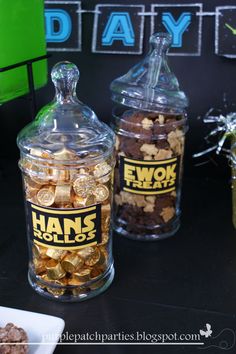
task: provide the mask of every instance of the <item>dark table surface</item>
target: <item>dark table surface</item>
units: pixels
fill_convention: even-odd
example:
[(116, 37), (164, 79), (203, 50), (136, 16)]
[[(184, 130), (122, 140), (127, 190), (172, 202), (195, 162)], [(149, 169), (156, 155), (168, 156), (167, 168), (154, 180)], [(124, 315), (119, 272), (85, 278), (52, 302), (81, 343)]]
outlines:
[[(27, 282), (27, 246), (23, 203), (21, 189), (21, 181), (16, 162), (2, 161), (0, 165), (1, 174), (0, 181), (1, 234), (0, 239), (0, 305), (58, 316), (65, 320), (65, 332), (74, 334), (93, 333), (131, 333), (136, 332), (148, 334), (163, 333), (197, 333), (209, 323), (213, 332), (211, 338), (205, 339), (211, 347), (205, 348), (205, 353), (220, 353), (225, 351), (221, 347), (225, 344), (234, 347), (226, 352), (236, 353), (236, 347), (228, 329), (236, 330), (236, 234), (231, 222), (231, 193), (229, 184), (224, 181), (202, 178), (184, 180), (182, 207), (182, 226), (174, 237), (158, 242), (146, 243), (136, 242), (114, 235), (115, 280), (107, 291), (95, 298), (81, 303), (60, 303), (47, 300), (35, 293)], [(201, 353), (200, 346), (174, 345), (135, 345), (57, 346), (55, 353), (81, 353), (85, 354), (96, 353), (110, 353), (114, 354), (137, 353)]]

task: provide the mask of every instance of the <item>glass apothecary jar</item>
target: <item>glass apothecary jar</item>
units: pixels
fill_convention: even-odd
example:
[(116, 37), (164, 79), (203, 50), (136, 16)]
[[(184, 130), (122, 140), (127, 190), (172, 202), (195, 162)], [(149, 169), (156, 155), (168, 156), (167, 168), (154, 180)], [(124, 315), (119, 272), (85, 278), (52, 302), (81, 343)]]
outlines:
[(168, 67), (166, 54), (171, 44), (171, 38), (169, 34), (163, 33), (158, 33), (150, 36), (150, 50), (146, 57), (126, 74), (111, 83), (112, 99), (114, 103), (113, 114), (113, 128), (116, 134), (116, 160), (114, 194), (114, 229), (120, 234), (134, 240), (153, 241), (173, 235), (178, 229), (180, 224), (180, 204), (185, 134), (187, 130), (187, 118), (185, 110), (188, 104), (188, 100), (183, 92), (179, 90), (179, 85), (177, 79)]
[(79, 71), (73, 63), (63, 62), (55, 65), (52, 71), (52, 80), (56, 89), (55, 99), (41, 110), (33, 122), (28, 125), (18, 134), (18, 145), (21, 154), (19, 164), (22, 172), (25, 197), (27, 227), (29, 250), (29, 271), (28, 275), (31, 286), (40, 294), (50, 298), (65, 301), (79, 301), (93, 297), (106, 289), (112, 281), (114, 275), (111, 245), (111, 234), (110, 221), (112, 201), (112, 190), (114, 163), (114, 135), (111, 129), (98, 120), (94, 112), (88, 107), (79, 101), (76, 96), (76, 85), (79, 78)]

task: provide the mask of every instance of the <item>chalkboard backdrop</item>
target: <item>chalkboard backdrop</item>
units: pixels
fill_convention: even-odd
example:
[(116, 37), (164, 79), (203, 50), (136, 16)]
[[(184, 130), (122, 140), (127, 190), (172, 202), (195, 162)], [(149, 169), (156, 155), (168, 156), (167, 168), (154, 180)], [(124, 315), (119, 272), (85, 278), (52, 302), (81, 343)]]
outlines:
[[(48, 62), (49, 72), (54, 64), (59, 61), (66, 60), (72, 61), (79, 67), (81, 75), (77, 90), (79, 99), (90, 106), (104, 122), (111, 121), (111, 112), (112, 104), (110, 100), (109, 84), (112, 80), (125, 72), (142, 58), (147, 50), (149, 36), (152, 31), (175, 29), (175, 45), (172, 49), (169, 58), (169, 64), (179, 80), (181, 88), (185, 91), (189, 98), (190, 104), (188, 111), (190, 129), (187, 136), (185, 171), (186, 175), (207, 176), (228, 179), (229, 175), (229, 169), (226, 161), (222, 158), (216, 157), (214, 161), (200, 167), (196, 167), (191, 155), (204, 147), (203, 139), (209, 129), (202, 122), (201, 118), (211, 107), (224, 108), (225, 97), (229, 103), (228, 111), (232, 110), (232, 103), (236, 102), (236, 59), (233, 58), (236, 52), (236, 11), (233, 0), (203, 0), (196, 4), (184, 0), (175, 1), (171, 0), (158, 2), (130, 0), (121, 2), (120, 0), (113, 2), (105, 0), (101, 1), (89, 0), (91, 1), (70, 1), (72, 8), (66, 7), (65, 2), (55, 1), (46, 1), (45, 7), (48, 47), (52, 55)], [(2, 158), (17, 159), (18, 151), (15, 143), (17, 132), (30, 121), (30, 109), (28, 101), (22, 98), (4, 104), (0, 107), (1, 127), (0, 154)], [(64, 42), (53, 42), (60, 31), (60, 19), (53, 24), (50, 13), (59, 8), (69, 15), (70, 28), (65, 27), (61, 38)], [(49, 78), (48, 85), (36, 92), (38, 110), (54, 97), (54, 88)], [(112, 36), (112, 32), (121, 33), (124, 28), (117, 28), (123, 24), (132, 28), (125, 45), (125, 38), (121, 36), (120, 40)], [(125, 22), (118, 22), (116, 17), (111, 18), (111, 13), (126, 13)], [(137, 5), (130, 8), (126, 5)], [(107, 25), (110, 18), (110, 27)], [(67, 36), (66, 30), (71, 33)]]

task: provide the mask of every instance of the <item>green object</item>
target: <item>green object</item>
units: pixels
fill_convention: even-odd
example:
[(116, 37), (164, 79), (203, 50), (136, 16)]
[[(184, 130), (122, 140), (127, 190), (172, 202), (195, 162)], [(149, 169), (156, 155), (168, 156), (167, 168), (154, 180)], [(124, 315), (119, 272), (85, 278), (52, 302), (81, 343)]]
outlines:
[(235, 35), (236, 35), (236, 28), (234, 28), (230, 25), (227, 23), (225, 23), (225, 25), (230, 31), (231, 29), (232, 34)]
[[(45, 30), (44, 23), (44, 0), (16, 0), (12, 1), (0, 0), (0, 68), (15, 64), (20, 62), (38, 57), (46, 54)], [(0, 103), (6, 102), (29, 92), (28, 84), (27, 67), (24, 66), (0, 73)], [(47, 61), (43, 60), (33, 64), (34, 83), (36, 88), (42, 87), (47, 81)]]

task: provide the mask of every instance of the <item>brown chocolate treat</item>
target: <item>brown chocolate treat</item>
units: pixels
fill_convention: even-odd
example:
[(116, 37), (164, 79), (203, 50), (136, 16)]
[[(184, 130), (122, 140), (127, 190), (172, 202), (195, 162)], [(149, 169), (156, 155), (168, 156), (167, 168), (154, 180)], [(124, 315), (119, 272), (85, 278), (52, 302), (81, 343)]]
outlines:
[(122, 120), (121, 124), (125, 124), (125, 122), (130, 123), (134, 123), (135, 125), (137, 124), (141, 124), (141, 122), (146, 116), (145, 112), (141, 111), (133, 110), (128, 110), (130, 111), (126, 111), (122, 116)]
[(168, 134), (172, 131), (176, 131), (174, 130), (178, 129), (178, 125), (177, 123), (175, 124), (176, 121), (172, 119), (166, 126), (166, 134)]
[(147, 115), (146, 116), (151, 119), (155, 121), (157, 118), (158, 120), (159, 114), (160, 113), (152, 112), (147, 112)]
[(145, 117), (144, 113), (137, 111), (132, 111), (132, 110), (124, 113), (121, 118), (119, 128), (125, 131), (133, 133), (139, 133), (142, 131), (142, 127), (141, 123), (142, 121)]
[(155, 144), (158, 149), (170, 149), (170, 146), (167, 140), (165, 139), (161, 139), (159, 140), (155, 140)]
[(155, 203), (157, 212), (160, 214), (163, 208), (170, 207), (174, 207), (175, 203), (172, 196), (170, 194), (167, 194), (163, 195), (157, 196), (156, 201)]
[(17, 345), (17, 343), (28, 343), (28, 338), (26, 333), (23, 329), (18, 327), (11, 323), (8, 323), (4, 328), (0, 328), (0, 343), (15, 343), (11, 345), (1, 345), (0, 348), (0, 354), (27, 354), (28, 352), (28, 345), (26, 344)]
[(170, 132), (176, 130), (176, 129), (178, 126), (178, 121), (179, 121), (184, 118), (183, 117), (182, 115), (159, 115), (157, 119), (155, 120), (153, 128), (153, 134), (156, 135), (166, 135)]
[(166, 134), (166, 128), (165, 126), (161, 126), (158, 122), (155, 122), (153, 128), (153, 135), (154, 139), (156, 138), (157, 140), (158, 136), (164, 135), (163, 136), (167, 135)]
[(162, 218), (158, 216), (155, 210), (151, 213), (145, 213), (141, 207), (134, 206), (129, 204), (123, 204), (121, 208), (119, 209), (118, 214), (119, 212), (119, 217), (129, 224), (133, 227), (137, 224), (141, 226), (153, 226), (157, 224), (155, 223), (163, 223)]
[(167, 232), (172, 228), (168, 224), (164, 222), (163, 217), (159, 215), (155, 209), (153, 213), (144, 213), (141, 208), (127, 204), (121, 206), (123, 207), (119, 207), (116, 213), (118, 220), (122, 220), (122, 224), (126, 225), (125, 229), (133, 234), (137, 232), (137, 235), (143, 235), (147, 234), (147, 229), (151, 230), (152, 226), (154, 229), (159, 224), (158, 233), (161, 234)]
[(119, 128), (124, 131), (129, 132), (133, 134), (141, 134), (143, 139), (150, 140), (152, 135), (152, 130), (150, 129), (144, 129), (143, 126), (142, 122), (146, 119), (147, 119), (147, 115), (143, 112), (137, 111), (129, 111), (124, 113), (121, 119)]
[(142, 142), (142, 141), (135, 138), (127, 137), (121, 137), (120, 142), (120, 151), (125, 154), (125, 156), (135, 159), (142, 159), (143, 155), (140, 149), (143, 143)]

